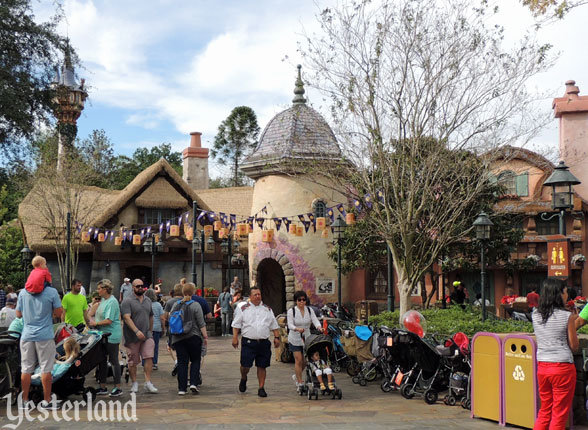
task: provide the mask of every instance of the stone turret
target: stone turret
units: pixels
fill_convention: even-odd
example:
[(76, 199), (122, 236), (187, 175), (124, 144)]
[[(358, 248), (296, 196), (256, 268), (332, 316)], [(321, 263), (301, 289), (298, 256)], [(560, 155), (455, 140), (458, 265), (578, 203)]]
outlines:
[(209, 154), (209, 149), (201, 147), (201, 132), (191, 132), (191, 139), (190, 146), (183, 151), (183, 179), (194, 189), (209, 189), (209, 184), (208, 162)]
[(580, 180), (582, 184), (574, 186), (574, 190), (583, 198), (588, 200), (588, 96), (579, 96), (580, 91), (574, 80), (570, 80), (565, 83), (566, 88), (564, 96), (559, 98), (555, 98), (552, 105), (556, 119), (559, 118), (559, 137), (560, 159), (564, 160), (569, 167), (570, 172)]

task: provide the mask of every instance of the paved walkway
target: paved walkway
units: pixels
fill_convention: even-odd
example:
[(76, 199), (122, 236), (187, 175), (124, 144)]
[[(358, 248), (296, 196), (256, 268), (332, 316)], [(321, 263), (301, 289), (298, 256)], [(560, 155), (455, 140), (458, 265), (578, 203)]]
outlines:
[[(19, 429), (53, 429), (74, 428), (103, 429), (159, 429), (169, 427), (174, 429), (199, 428), (276, 429), (324, 429), (430, 429), (500, 429), (495, 422), (469, 418), (469, 412), (458, 406), (454, 407), (445, 406), (442, 402), (429, 406), (420, 397), (409, 400), (402, 398), (399, 393), (383, 393), (379, 387), (379, 382), (374, 382), (365, 387), (353, 384), (346, 373), (337, 374), (338, 384), (344, 393), (342, 401), (325, 398), (310, 401), (297, 395), (292, 381), (293, 365), (274, 361), (268, 371), (266, 386), (268, 397), (262, 399), (257, 396), (257, 383), (254, 371), (250, 372), (248, 392), (242, 394), (238, 392), (239, 374), (238, 367), (239, 353), (232, 348), (230, 337), (210, 338), (209, 351), (203, 370), (203, 384), (200, 395), (188, 395), (181, 397), (177, 395), (177, 380), (171, 376), (172, 361), (166, 352), (161, 356), (159, 370), (154, 372), (154, 382), (160, 393), (153, 395), (140, 392), (137, 398), (137, 423), (106, 423), (88, 422), (88, 414), (84, 411), (79, 415), (84, 424), (72, 422), (57, 422), (50, 418), (41, 423), (37, 411), (31, 415), (38, 418), (34, 424), (23, 422)], [(6, 417), (6, 404), (0, 404), (0, 427), (11, 422)], [(120, 399), (123, 403), (129, 399), (129, 386), (123, 386), (125, 393)]]

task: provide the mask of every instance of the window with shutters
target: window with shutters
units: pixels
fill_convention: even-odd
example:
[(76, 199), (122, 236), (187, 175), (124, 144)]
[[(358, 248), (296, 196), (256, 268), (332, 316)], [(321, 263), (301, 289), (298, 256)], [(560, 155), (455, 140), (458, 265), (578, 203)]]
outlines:
[(496, 177), (491, 176), (490, 180), (493, 182), (496, 181), (505, 188), (504, 195), (525, 197), (529, 195), (528, 176), (528, 172), (526, 172), (516, 175), (515, 172), (508, 170), (502, 172), (498, 175), (494, 181), (492, 180)]

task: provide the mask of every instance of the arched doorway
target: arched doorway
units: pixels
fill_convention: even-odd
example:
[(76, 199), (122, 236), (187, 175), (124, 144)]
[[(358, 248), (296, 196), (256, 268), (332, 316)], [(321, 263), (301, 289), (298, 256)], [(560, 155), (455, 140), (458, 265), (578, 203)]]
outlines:
[(151, 284), (151, 267), (149, 266), (135, 265), (137, 266), (131, 266), (126, 268), (125, 273), (125, 277), (129, 278), (132, 282), (135, 279), (142, 279), (145, 285), (147, 286)]
[(262, 297), (262, 301), (272, 309), (275, 315), (285, 312), (286, 308), (285, 277), (282, 267), (277, 261), (271, 258), (265, 258), (258, 264), (257, 271), (256, 281), (261, 290)]

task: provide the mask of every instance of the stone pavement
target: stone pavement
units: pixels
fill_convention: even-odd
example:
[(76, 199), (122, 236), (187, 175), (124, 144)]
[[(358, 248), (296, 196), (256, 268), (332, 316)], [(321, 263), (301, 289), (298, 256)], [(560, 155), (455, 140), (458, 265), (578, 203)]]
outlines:
[[(230, 337), (210, 338), (209, 349), (203, 368), (203, 385), (199, 395), (177, 396), (177, 380), (171, 376), (172, 362), (164, 347), (160, 360), (159, 370), (154, 372), (153, 381), (159, 389), (159, 394), (145, 394), (142, 390), (142, 379), (136, 407), (137, 422), (105, 422), (88, 421), (88, 415), (84, 410), (80, 414), (80, 419), (83, 423), (56, 421), (50, 417), (41, 423), (37, 411), (30, 414), (38, 419), (33, 423), (24, 421), (19, 428), (54, 429), (82, 428), (86, 429), (159, 429), (169, 427), (174, 429), (197, 428), (276, 429), (334, 428), (339, 429), (446, 429), (451, 428), (485, 430), (498, 430), (499, 426), (494, 422), (469, 418), (469, 412), (458, 406), (453, 407), (445, 406), (442, 402), (429, 406), (420, 398), (405, 400), (398, 392), (382, 393), (377, 380), (365, 387), (353, 384), (346, 373), (336, 374), (338, 384), (343, 392), (343, 400), (333, 400), (327, 397), (310, 401), (296, 394), (292, 379), (293, 365), (272, 361), (266, 384), (267, 398), (258, 398), (257, 393), (257, 383), (254, 369), (250, 372), (247, 393), (238, 393), (239, 374), (238, 367), (240, 353), (232, 348)], [(7, 419), (6, 405), (0, 402), (0, 427), (16, 423)], [(129, 386), (123, 386), (124, 394), (120, 399), (122, 403), (129, 400)], [(99, 398), (108, 401), (108, 397)]]

